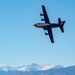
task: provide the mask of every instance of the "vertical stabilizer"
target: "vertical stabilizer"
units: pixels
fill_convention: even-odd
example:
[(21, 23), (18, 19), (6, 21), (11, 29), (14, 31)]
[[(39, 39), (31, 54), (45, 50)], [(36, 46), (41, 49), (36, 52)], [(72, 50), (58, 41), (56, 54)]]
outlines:
[(63, 28), (65, 21), (62, 22), (60, 18), (58, 18), (58, 23), (61, 31), (64, 32), (64, 28)]

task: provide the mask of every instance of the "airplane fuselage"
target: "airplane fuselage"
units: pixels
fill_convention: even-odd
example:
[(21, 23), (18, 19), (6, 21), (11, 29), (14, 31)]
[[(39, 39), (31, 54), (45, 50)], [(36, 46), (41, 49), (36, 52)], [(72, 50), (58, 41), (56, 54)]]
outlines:
[(57, 23), (51, 23), (50, 26), (51, 24), (51, 28), (55, 28), (61, 26)]
[(52, 43), (54, 43), (53, 35), (52, 30), (52, 28), (56, 28), (59, 27), (60, 28), (62, 32), (64, 32), (64, 28), (63, 28), (65, 21), (61, 21), (60, 17), (59, 19), (58, 17), (58, 23), (51, 23), (47, 14), (46, 9), (44, 5), (42, 5), (42, 9), (43, 13), (41, 14), (40, 12), (40, 16), (43, 16), (43, 18), (41, 18), (41, 21), (46, 21), (43, 23), (38, 23), (34, 24), (35, 27), (45, 29), (43, 30), (47, 30), (48, 33), (45, 32), (45, 35), (49, 35), (51, 42)]
[(60, 26), (58, 23), (49, 23), (51, 24), (45, 23), (37, 23), (33, 25), (38, 28), (44, 28), (46, 31), (46, 26), (50, 25), (52, 29), (53, 28), (56, 28)]

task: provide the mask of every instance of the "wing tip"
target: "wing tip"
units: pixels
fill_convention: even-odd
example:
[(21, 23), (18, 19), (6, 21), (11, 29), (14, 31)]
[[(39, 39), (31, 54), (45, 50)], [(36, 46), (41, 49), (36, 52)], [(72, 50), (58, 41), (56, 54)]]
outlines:
[(51, 43), (54, 43), (54, 40), (51, 40)]
[(43, 8), (46, 6), (42, 5), (42, 9)]

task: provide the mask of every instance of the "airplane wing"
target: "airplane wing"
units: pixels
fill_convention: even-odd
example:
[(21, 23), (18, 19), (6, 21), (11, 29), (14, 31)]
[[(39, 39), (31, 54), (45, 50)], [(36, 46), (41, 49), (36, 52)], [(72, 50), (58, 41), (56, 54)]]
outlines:
[(50, 25), (50, 23), (46, 10), (44, 5), (42, 5), (43, 14), (45, 23), (49, 23)]
[(54, 41), (52, 31), (51, 26), (47, 26), (47, 28), (48, 34), (52, 43), (54, 43)]

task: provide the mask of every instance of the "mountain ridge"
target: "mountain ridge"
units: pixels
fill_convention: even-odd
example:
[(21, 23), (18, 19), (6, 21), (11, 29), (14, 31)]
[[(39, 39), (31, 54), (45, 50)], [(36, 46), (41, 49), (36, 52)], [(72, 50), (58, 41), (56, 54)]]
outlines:
[[(70, 67), (57, 68), (52, 68), (47, 70), (33, 71), (34, 70), (30, 71), (24, 71), (14, 70), (10, 70), (6, 71), (0, 70), (0, 75), (75, 75), (75, 66), (68, 66)], [(10, 67), (9, 66), (9, 68), (10, 68)]]
[(37, 64), (33, 63), (30, 65), (26, 65), (14, 68), (15, 67), (7, 66), (0, 66), (0, 70), (5, 71), (10, 71), (8, 70), (13, 71), (41, 71), (50, 69), (55, 68), (55, 69), (59, 68), (63, 68), (65, 66), (57, 65), (49, 65), (47, 64), (43, 65), (39, 65)]
[(41, 71), (36, 71), (24, 72), (19, 72), (13, 75), (75, 75), (75, 66), (71, 66), (69, 67), (62, 68), (56, 69), (52, 69)]

